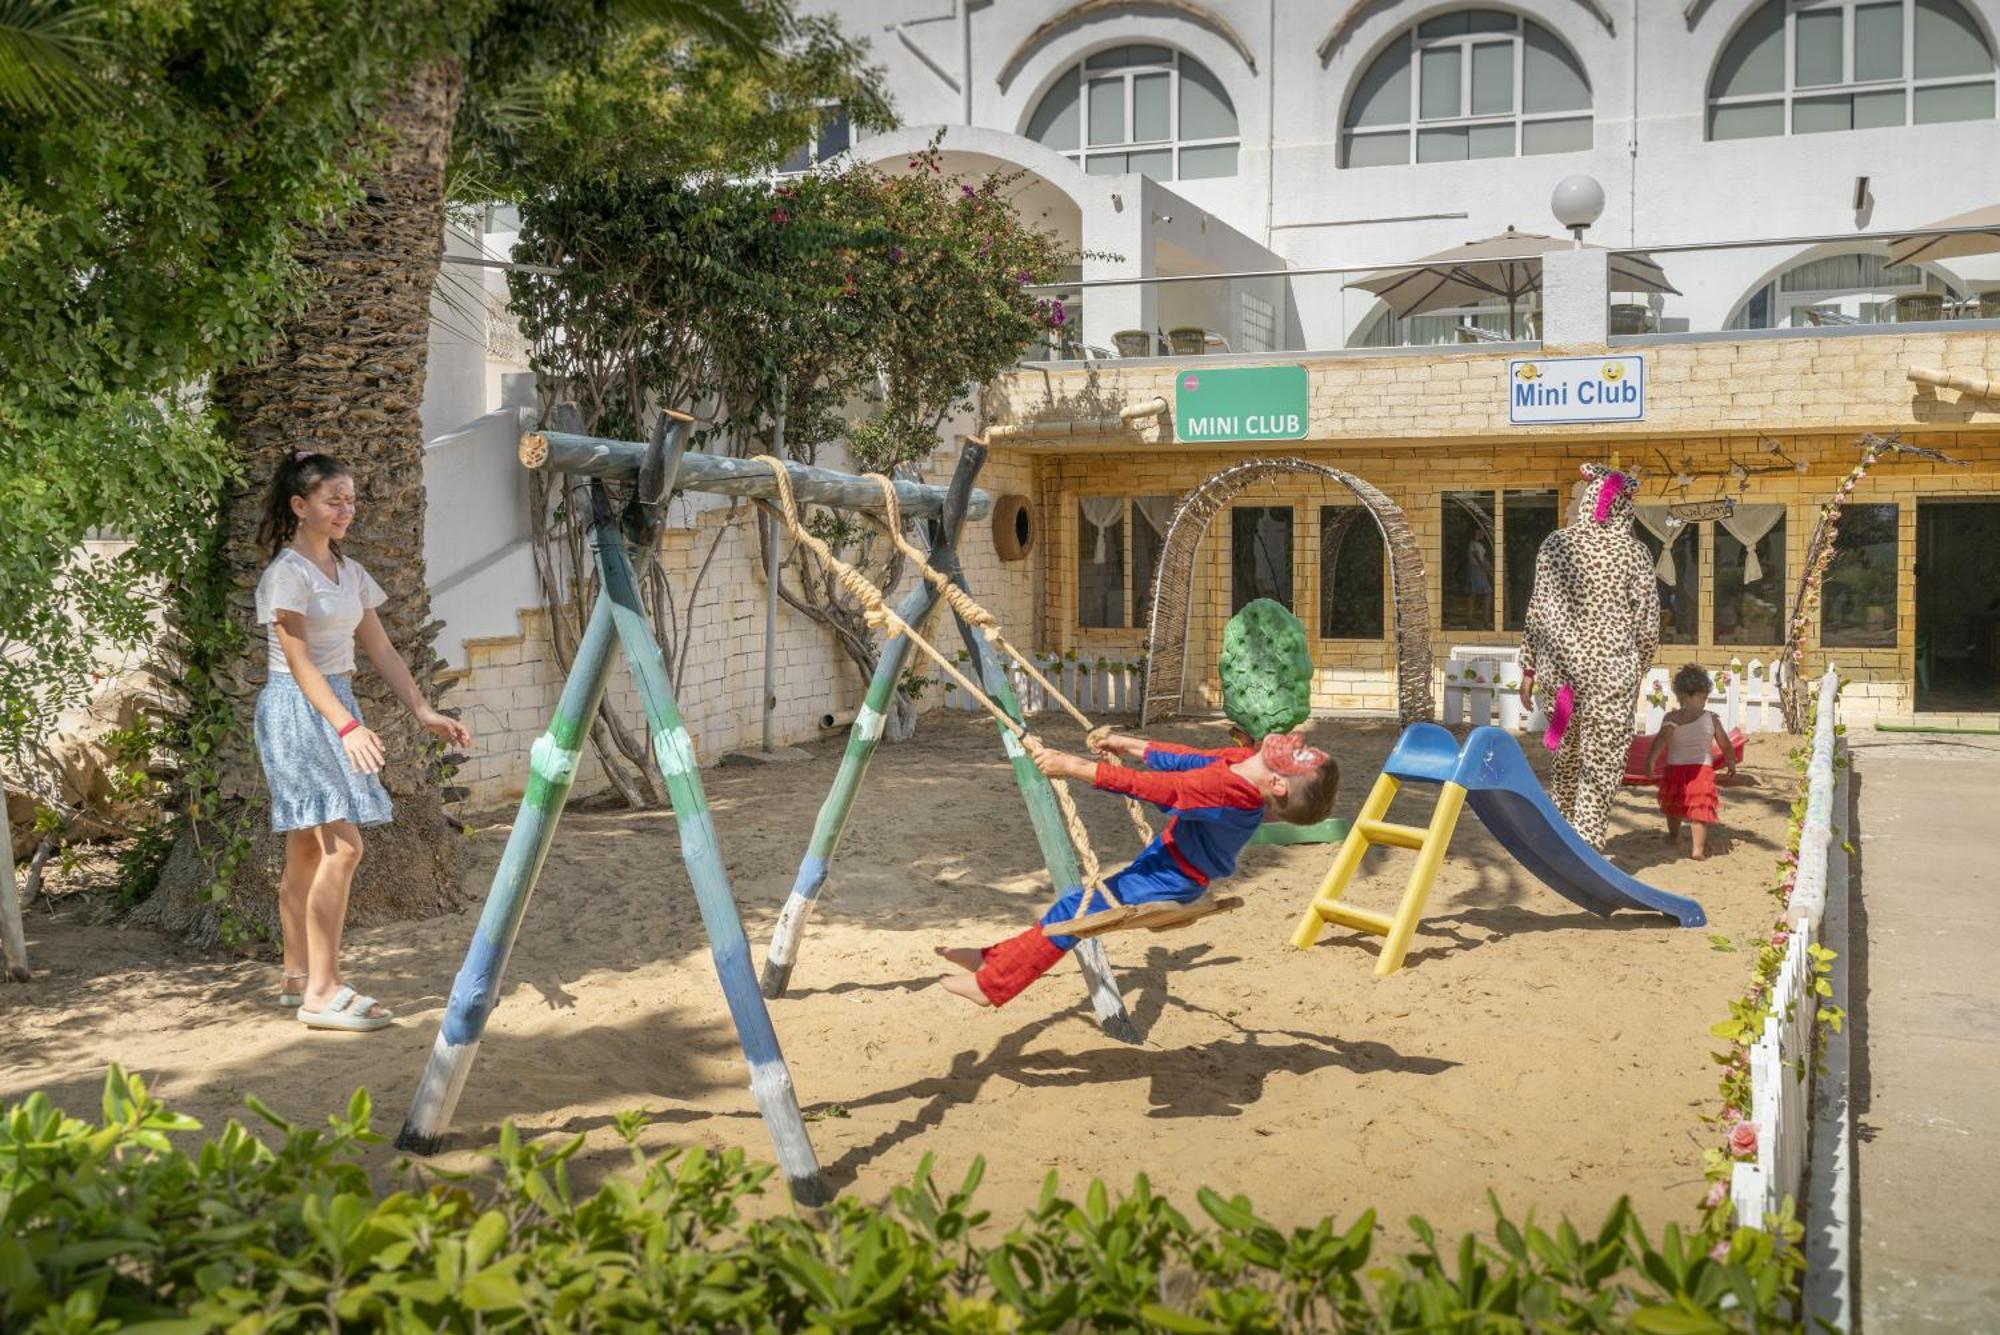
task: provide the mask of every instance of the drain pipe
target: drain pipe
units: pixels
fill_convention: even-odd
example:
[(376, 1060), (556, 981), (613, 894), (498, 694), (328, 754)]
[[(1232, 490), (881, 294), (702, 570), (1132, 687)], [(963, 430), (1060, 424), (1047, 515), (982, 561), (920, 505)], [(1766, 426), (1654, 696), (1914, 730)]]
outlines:
[(1127, 407), (1116, 414), (1066, 420), (1003, 424), (989, 427), (986, 433), (987, 439), (995, 442), (1011, 439), (1102, 435), (1115, 433), (1133, 426), (1138, 422), (1166, 414), (1170, 408), (1165, 397), (1156, 396), (1148, 400)]
[(1966, 396), (1981, 398), (2000, 398), (2000, 381), (1955, 375), (1939, 370), (1912, 366), (1907, 372), (1907, 379), (1914, 383), (1955, 390)]

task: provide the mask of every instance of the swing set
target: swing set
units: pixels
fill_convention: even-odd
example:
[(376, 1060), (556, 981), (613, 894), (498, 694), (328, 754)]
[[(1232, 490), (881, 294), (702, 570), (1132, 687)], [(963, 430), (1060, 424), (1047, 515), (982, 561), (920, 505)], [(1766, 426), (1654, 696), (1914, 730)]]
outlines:
[[(912, 646), (995, 717), (1058, 895), (1083, 887), (1078, 917), (1049, 929), (1084, 936), (1141, 927), (1162, 931), (1241, 903), (1224, 899), (1163, 906), (1122, 904), (1109, 888), (1066, 785), (1043, 776), (1027, 757), (1028, 730), (998, 650), (1027, 671), (1096, 740), (1104, 735), (1001, 635), (998, 621), (968, 594), (955, 550), (965, 520), (990, 513), (991, 498), (971, 485), (987, 455), (984, 441), (966, 437), (952, 480), (943, 487), (815, 468), (770, 457), (742, 459), (686, 451), (688, 415), (662, 413), (649, 442), (617, 441), (558, 431), (524, 433), (518, 451), (524, 466), (588, 479), (590, 542), (600, 587), (547, 731), (532, 745), (529, 780), (396, 1146), (421, 1155), (440, 1149), (501, 989), (502, 977), (574, 778), (582, 747), (605, 691), (614, 643), (622, 647), (648, 721), (652, 750), (676, 815), (677, 842), (709, 940), (713, 962), (750, 1071), (750, 1088), (795, 1201), (815, 1205), (830, 1199), (764, 999), (782, 995), (795, 961), (798, 941), (827, 871)], [(747, 497), (772, 505), (788, 532), (824, 563), (884, 638), (879, 661), (770, 948), (759, 988), (696, 759), (657, 641), (646, 621), (630, 554), (657, 542), (666, 502), (677, 489)], [(856, 510), (881, 524), (923, 577), (898, 606), (802, 524), (799, 502)], [(1090, 938), (1076, 949), (1091, 1000), (1104, 1032), (1125, 1042), (1138, 1041), (1099, 942)], [(919, 630), (941, 599), (951, 608), (981, 685), (948, 660)], [(606, 479), (637, 481), (623, 515), (613, 514)], [(908, 518), (934, 521), (928, 555), (903, 533)], [(1135, 802), (1130, 809), (1136, 832), (1151, 832)]]

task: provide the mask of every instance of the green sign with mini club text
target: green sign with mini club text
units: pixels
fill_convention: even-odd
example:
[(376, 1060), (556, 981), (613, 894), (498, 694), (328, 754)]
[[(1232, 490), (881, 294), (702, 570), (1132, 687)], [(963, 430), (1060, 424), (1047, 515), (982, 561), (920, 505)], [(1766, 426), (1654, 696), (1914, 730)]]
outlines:
[(1308, 375), (1303, 365), (1268, 367), (1225, 367), (1182, 369), (1175, 374), (1175, 436), (1183, 443), (1297, 440), (1305, 438), (1308, 426)]

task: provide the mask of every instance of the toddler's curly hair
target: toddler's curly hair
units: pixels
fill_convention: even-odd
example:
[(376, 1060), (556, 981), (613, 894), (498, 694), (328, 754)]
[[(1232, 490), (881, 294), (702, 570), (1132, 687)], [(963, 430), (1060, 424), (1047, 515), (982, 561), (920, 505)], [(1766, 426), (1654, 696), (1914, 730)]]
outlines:
[(1672, 680), (1672, 688), (1676, 696), (1686, 698), (1699, 694), (1712, 694), (1713, 682), (1709, 673), (1697, 663), (1687, 663), (1677, 670)]

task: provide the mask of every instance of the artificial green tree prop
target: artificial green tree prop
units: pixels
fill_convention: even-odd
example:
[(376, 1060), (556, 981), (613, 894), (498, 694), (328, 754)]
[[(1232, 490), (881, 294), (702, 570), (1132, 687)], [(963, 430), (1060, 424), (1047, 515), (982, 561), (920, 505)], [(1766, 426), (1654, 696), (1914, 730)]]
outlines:
[(1231, 618), (1225, 628), (1220, 662), (1225, 714), (1256, 743), (1270, 733), (1294, 730), (1310, 716), (1312, 669), (1304, 624), (1281, 604), (1266, 597), (1252, 601)]

